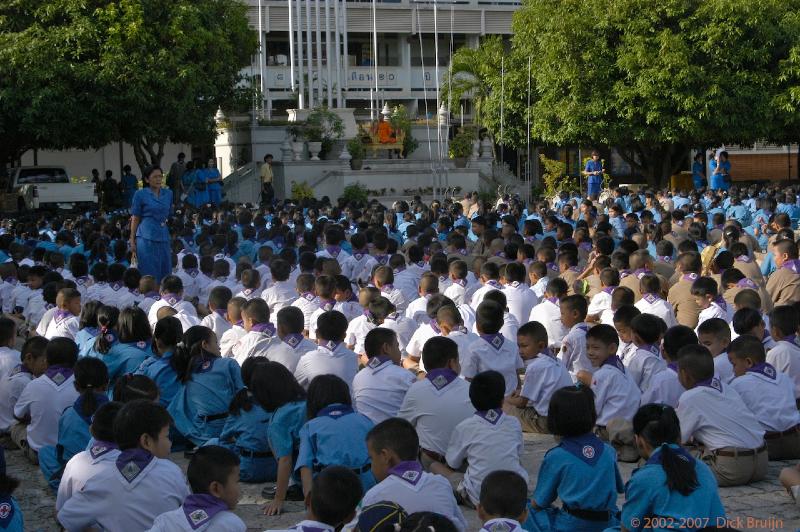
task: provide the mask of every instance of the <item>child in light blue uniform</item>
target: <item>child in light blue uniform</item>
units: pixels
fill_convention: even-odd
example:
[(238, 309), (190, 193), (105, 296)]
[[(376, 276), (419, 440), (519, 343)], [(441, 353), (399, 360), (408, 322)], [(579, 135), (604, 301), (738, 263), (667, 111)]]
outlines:
[(266, 515), (277, 515), (281, 511), (284, 500), (304, 500), (303, 493), (299, 485), (289, 485), (300, 444), (300, 432), (306, 421), (306, 393), (286, 367), (276, 362), (270, 362), (255, 368), (253, 376), (253, 395), (263, 409), (271, 413), (267, 434), (269, 445), (277, 465), (275, 493), (270, 493), (272, 500), (265, 508)]
[[(626, 501), (622, 509), (621, 526), (630, 531), (644, 530), (648, 517), (659, 516), (653, 523), (681, 523), (681, 530), (696, 530), (706, 527), (712, 528), (725, 521), (725, 511), (720, 499), (716, 479), (707, 465), (693, 457), (677, 444), (681, 437), (679, 420), (673, 408), (665, 405), (649, 404), (641, 407), (633, 419), (635, 441), (641, 456), (647, 459), (646, 464), (635, 471), (626, 486)], [(670, 530), (648, 525), (648, 530)]]
[(268, 358), (261, 356), (247, 358), (242, 366), (241, 371), (242, 380), (247, 387), (239, 390), (230, 405), (229, 414), (219, 438), (211, 438), (206, 444), (223, 446), (237, 453), (241, 464), (239, 479), (243, 482), (257, 483), (275, 480), (277, 464), (270, 450), (267, 435), (267, 425), (271, 416), (255, 401), (251, 390), (270, 386), (264, 379), (254, 380), (254, 371), (259, 365), (269, 364)]
[(104, 306), (98, 310), (98, 323), (100, 330), (95, 342), (94, 348), (90, 351), (88, 356), (99, 358), (107, 365), (109, 373), (109, 396), (113, 395), (113, 389), (118, 379), (124, 375), (135, 371), (149, 355), (150, 331), (149, 324), (146, 316), (142, 310), (136, 307), (125, 308), (120, 314), (116, 307)]
[(5, 460), (4, 449), (0, 445), (0, 528), (5, 532), (24, 532), (23, 514), (16, 500), (12, 495), (14, 490), (18, 487), (20, 481), (6, 475), (6, 464)]
[(75, 337), (75, 341), (79, 348), (79, 358), (86, 357), (94, 346), (95, 340), (99, 330), (97, 323), (97, 311), (103, 305), (98, 301), (88, 301), (83, 305), (80, 318), (79, 330)]
[[(590, 388), (584, 386), (570, 387), (558, 389), (553, 396), (549, 406), (547, 423), (549, 431), (560, 438), (560, 444), (547, 452), (540, 468), (528, 518), (523, 528), (529, 531), (569, 531), (598, 532), (618, 524), (617, 494), (622, 492), (624, 487), (616, 462), (616, 453), (613, 447), (604, 443), (592, 433), (596, 420), (594, 396)], [(563, 502), (560, 510), (552, 506), (557, 497)]]
[(182, 386), (168, 406), (168, 410), (174, 421), (177, 430), (196, 445), (202, 445), (212, 438), (218, 438), (222, 432), (228, 415), (228, 408), (233, 398), (244, 386), (241, 376), (241, 368), (233, 358), (221, 358), (218, 340), (211, 329), (201, 326), (193, 326), (184, 333), (182, 343), (173, 356), (173, 364)]
[(160, 391), (159, 401), (166, 408), (181, 388), (177, 374), (172, 364), (172, 357), (182, 336), (182, 326), (179, 320), (173, 316), (169, 316), (157, 321), (153, 334), (152, 355), (142, 362), (135, 374), (147, 376), (156, 383)]
[(348, 385), (339, 377), (327, 374), (315, 377), (311, 382), (308, 389), (307, 410), (308, 421), (300, 431), (300, 447), (295, 470), (300, 472), (304, 492), (308, 493), (311, 487), (312, 478), (327, 466), (336, 465), (346, 467), (354, 471), (360, 478), (365, 493), (375, 484), (366, 444), (366, 436), (374, 423), (367, 417), (354, 411), (351, 405), (351, 397)]
[(92, 417), (97, 409), (109, 399), (105, 393), (109, 378), (106, 366), (99, 360), (92, 358), (82, 358), (74, 366), (74, 384), (80, 394), (73, 406), (66, 409), (59, 418), (58, 441), (57, 446), (44, 446), (39, 451), (39, 465), (45, 479), (53, 489), (57, 490), (66, 464), (73, 456), (85, 450), (91, 438), (89, 429)]

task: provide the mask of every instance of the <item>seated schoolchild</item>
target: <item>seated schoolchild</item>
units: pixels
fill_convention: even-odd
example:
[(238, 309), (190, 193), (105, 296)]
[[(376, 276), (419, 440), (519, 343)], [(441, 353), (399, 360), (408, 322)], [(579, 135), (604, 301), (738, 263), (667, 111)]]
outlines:
[(581, 295), (572, 295), (562, 298), (560, 302), (561, 322), (568, 332), (563, 338), (561, 348), (557, 355), (558, 359), (564, 363), (574, 382), (580, 381), (584, 383), (590, 383), (593, 367), (586, 357), (586, 332), (589, 326), (585, 322), (588, 305), (585, 297)]
[(362, 313), (362, 308), (359, 301), (354, 292), (354, 286), (349, 277), (342, 275), (334, 275), (335, 291), (335, 302), (334, 309), (343, 313), (349, 322)]
[(511, 471), (495, 471), (487, 475), (481, 485), (480, 501), (477, 507), (478, 516), (483, 525), (480, 532), (491, 532), (501, 530), (508, 532), (523, 532), (522, 523), (526, 522), (528, 514), (527, 505), (527, 482), (519, 475)]
[(676, 408), (681, 394), (686, 391), (680, 382), (678, 376), (678, 354), (683, 346), (698, 343), (695, 331), (685, 325), (678, 325), (667, 330), (663, 336), (661, 355), (667, 365), (666, 369), (655, 374), (652, 378), (648, 390), (642, 394), (641, 405), (652, 403), (663, 404)]
[(677, 325), (673, 305), (661, 297), (661, 282), (658, 276), (649, 273), (642, 276), (640, 280), (640, 290), (642, 294), (642, 298), (634, 304), (641, 312), (654, 315), (664, 320), (668, 328)]
[(358, 371), (358, 359), (356, 354), (345, 346), (343, 342), (347, 327), (346, 319), (343, 314), (337, 311), (329, 311), (320, 315), (317, 322), (317, 349), (308, 353), (301, 358), (295, 371), (295, 376), (300, 385), (307, 388), (316, 376), (327, 374), (336, 375), (346, 382), (348, 386), (352, 385), (353, 379)]
[(392, 330), (397, 334), (398, 344), (403, 355), (407, 354), (407, 347), (413, 336), (419, 327), (416, 321), (406, 317), (396, 310), (396, 307), (385, 297), (379, 296), (370, 303), (368, 308), (371, 320), (371, 322), (381, 327)]
[[(151, 308), (161, 297), (158, 291), (158, 285), (155, 278), (149, 275), (145, 275), (140, 278), (139, 287), (139, 291), (142, 296), (142, 299), (137, 306), (147, 314)], [(92, 298), (87, 294), (86, 300), (91, 300)]]
[[(560, 437), (560, 443), (547, 452), (539, 470), (528, 519), (523, 528), (527, 530), (536, 530), (536, 526), (543, 530), (582, 530), (599, 531), (618, 524), (616, 501), (624, 486), (616, 462), (616, 453), (613, 447), (601, 441), (592, 431), (596, 423), (596, 418), (593, 393), (590, 388), (583, 386), (570, 386), (559, 390), (553, 395), (548, 414), (548, 427), (551, 433)], [(561, 500), (561, 508), (552, 507), (557, 498)]]
[(733, 380), (734, 376), (733, 368), (728, 356), (728, 347), (730, 343), (730, 325), (720, 318), (711, 318), (701, 323), (696, 330), (699, 344), (705, 346), (711, 353), (714, 358), (715, 373), (721, 380), (723, 384), (728, 384)]
[(320, 308), (314, 285), (316, 280), (312, 274), (302, 274), (297, 277), (296, 284), (296, 290), (298, 297), (289, 305), (300, 309), (304, 317), (304, 331), (308, 332), (310, 325), (310, 319), (313, 313)]
[(21, 353), (14, 348), (16, 343), (16, 324), (12, 319), (4, 317), (0, 317), (0, 381), (6, 378), (16, 366), (20, 365), (21, 357)]
[(190, 302), (183, 300), (183, 284), (179, 277), (173, 275), (169, 275), (162, 280), (160, 290), (160, 299), (153, 304), (149, 309), (147, 313), (147, 318), (151, 326), (154, 326), (158, 319), (157, 316), (158, 309), (164, 306), (172, 306), (176, 311), (181, 312), (196, 318), (197, 314), (195, 307)]
[(335, 297), (336, 287), (335, 280), (332, 275), (321, 275), (314, 280), (314, 288), (317, 298), (314, 302), (315, 306), (314, 310), (309, 318), (308, 329), (308, 337), (312, 340), (316, 339), (317, 320), (322, 313), (334, 310), (336, 303)]
[(248, 268), (241, 272), (241, 277), (240, 277), (242, 289), (236, 293), (236, 297), (242, 297), (248, 301), (255, 298), (259, 297), (261, 292), (260, 288), (261, 284), (260, 274), (258, 270), (253, 268), (248, 267)]
[(246, 333), (243, 324), (241, 312), (244, 305), (247, 301), (243, 298), (238, 298), (234, 297), (228, 303), (226, 316), (228, 321), (231, 325), (231, 328), (224, 332), (219, 341), (220, 345), (221, 356), (226, 357), (231, 357), (233, 348), (236, 344)]
[(0, 379), (0, 432), (3, 444), (11, 448), (14, 440), (11, 435), (12, 431), (21, 433), (18, 438), (25, 438), (26, 425), (19, 422), (14, 416), (14, 408), (19, 397), (27, 384), (44, 373), (47, 367), (46, 356), (46, 348), (48, 341), (42, 337), (34, 336), (25, 341), (21, 350), (21, 362), (11, 369), (8, 374)]
[(44, 335), (48, 340), (57, 337), (66, 337), (74, 340), (79, 328), (80, 322), (79, 318), (81, 311), (81, 295), (79, 291), (73, 288), (63, 288), (59, 292), (57, 297), (58, 307), (48, 325)]
[(120, 450), (113, 467), (103, 469), (87, 480), (82, 489), (75, 491), (58, 512), (57, 517), (60, 524), (67, 530), (81, 530), (96, 525), (108, 531), (146, 530), (151, 527), (156, 517), (179, 507), (188, 494), (185, 478), (180, 468), (168, 459), (171, 443), (169, 437), (170, 417), (165, 408), (151, 401), (137, 400), (126, 404), (121, 408), (114, 422), (114, 437)]
[(161, 319), (157, 322), (153, 333), (152, 354), (136, 369), (135, 374), (147, 376), (155, 382), (160, 390), (159, 401), (163, 406), (167, 407), (181, 387), (178, 378), (171, 361), (183, 336), (181, 322), (176, 317), (167, 317)]
[(5, 450), (0, 446), (0, 504), (4, 510), (4, 514), (2, 520), (5, 532), (23, 532), (24, 528), (24, 521), (21, 509), (13, 493), (19, 484), (18, 480), (7, 475), (6, 469)]
[(445, 463), (445, 455), (453, 431), (460, 422), (473, 416), (474, 409), (469, 396), (470, 384), (458, 377), (460, 370), (458, 345), (452, 340), (445, 337), (433, 337), (425, 343), (422, 353), (422, 360), (427, 370), (425, 378), (412, 383), (403, 401), (398, 417), (408, 420), (417, 431), (420, 442), (420, 457), (422, 463), (428, 470), (432, 462)]
[(222, 338), (224, 333), (233, 327), (226, 317), (228, 304), (233, 297), (230, 289), (225, 286), (216, 286), (210, 293), (208, 303), (209, 314), (203, 318), (200, 324), (209, 328), (216, 334), (218, 338)]
[(71, 496), (82, 489), (88, 479), (100, 472), (114, 466), (119, 450), (114, 438), (113, 426), (115, 417), (124, 404), (112, 400), (98, 407), (91, 420), (90, 432), (93, 439), (89, 448), (74, 455), (66, 464), (58, 488), (56, 500), (56, 511), (60, 510)]
[(365, 338), (365, 349), (369, 360), (365, 368), (361, 369), (353, 380), (352, 389), (354, 408), (376, 423), (396, 417), (407, 391), (416, 379), (413, 373), (401, 366), (401, 354), (396, 333), (389, 329), (379, 327), (370, 331)]
[(671, 406), (657, 404), (646, 404), (641, 407), (634, 417), (633, 426), (636, 444), (640, 454), (647, 462), (635, 471), (625, 489), (625, 502), (622, 508), (621, 523), (625, 530), (636, 531), (645, 530), (644, 523), (654, 515), (669, 521), (675, 520), (687, 523), (680, 528), (687, 530), (703, 529), (706, 523), (724, 522), (725, 514), (714, 476), (705, 463), (696, 459), (680, 446), (681, 432), (678, 417)]
[(315, 344), (303, 336), (304, 320), (302, 311), (295, 306), (289, 306), (278, 311), (276, 331), (277, 337), (281, 341), (270, 345), (264, 355), (271, 361), (281, 363), (293, 374), (300, 360), (303, 356), (317, 348)]
[[(157, 385), (151, 378), (144, 375), (130, 374), (125, 374), (118, 382), (113, 392), (112, 400), (123, 404), (134, 400), (143, 399), (154, 402), (160, 402), (160, 391)], [(180, 435), (173, 432), (174, 427), (171, 427), (171, 440), (175, 433), (176, 437), (180, 437)]]
[(65, 465), (74, 455), (84, 450), (91, 439), (90, 428), (92, 417), (100, 406), (108, 401), (106, 390), (108, 383), (108, 372), (106, 366), (99, 360), (87, 357), (77, 361), (74, 367), (74, 386), (80, 395), (73, 404), (62, 413), (58, 422), (58, 443), (54, 446), (45, 446), (39, 449), (39, 465), (45, 479), (53, 489), (57, 489)]
[(754, 413), (765, 433), (769, 460), (788, 460), (800, 458), (800, 416), (794, 400), (794, 387), (788, 376), (778, 371), (770, 364), (766, 362), (766, 355), (759, 339), (749, 335), (743, 335), (732, 342), (728, 350), (735, 377), (729, 385), (738, 392), (746, 406)]
[(632, 333), (632, 339), (636, 349), (622, 361), (626, 369), (633, 380), (642, 392), (646, 392), (649, 388), (653, 375), (666, 369), (666, 365), (660, 354), (660, 342), (663, 331), (663, 320), (651, 314), (640, 314), (631, 320), (630, 329)]
[(273, 529), (264, 532), (334, 532), (344, 523), (351, 521), (355, 515), (357, 505), (363, 494), (359, 476), (348, 468), (339, 466), (329, 466), (316, 475), (310, 483), (310, 488), (306, 496), (307, 506), (305, 519), (290, 529), (277, 530)]
[(258, 365), (269, 363), (265, 357), (256, 356), (247, 359), (241, 370), (242, 380), (246, 387), (239, 391), (230, 403), (229, 414), (219, 438), (209, 439), (206, 445), (227, 447), (240, 457), (242, 466), (240, 480), (245, 483), (274, 481), (277, 466), (270, 450), (264, 426), (268, 423), (271, 414), (265, 411), (254, 398), (251, 390), (269, 383), (254, 381), (254, 371)]
[(379, 290), (373, 287), (365, 287), (360, 290), (359, 295), (359, 304), (362, 308), (358, 316), (349, 321), (344, 341), (348, 349), (352, 350), (358, 354), (363, 353), (363, 341), (368, 331), (377, 326), (375, 320), (370, 311), (370, 304), (379, 297), (382, 297)]
[(547, 433), (546, 419), (550, 400), (556, 390), (572, 384), (572, 379), (563, 364), (553, 354), (547, 346), (548, 342), (547, 332), (543, 325), (537, 322), (528, 322), (518, 329), (517, 344), (520, 355), (523, 359), (532, 361), (527, 366), (521, 390), (505, 400), (504, 410), (519, 419), (524, 432)]
[(13, 429), (11, 435), (15, 444), (24, 451), (25, 457), (34, 464), (38, 464), (37, 452), (44, 446), (55, 446), (58, 442), (58, 426), (61, 413), (79, 397), (79, 392), (75, 389), (73, 371), (74, 366), (77, 361), (77, 343), (67, 338), (55, 338), (48, 343), (46, 348), (47, 368), (42, 375), (27, 383), (21, 393), (14, 407), (13, 415), (25, 425), (27, 430)]
[(240, 495), (238, 483), (240, 476), (240, 458), (233, 452), (222, 447), (210, 445), (199, 448), (192, 457), (187, 467), (187, 477), (192, 493), (187, 496), (180, 507), (157, 516), (149, 532), (173, 532), (178, 531), (195, 532), (209, 531), (243, 532), (247, 530), (245, 524), (233, 511), (237, 506)]
[(800, 326), (800, 314), (794, 305), (782, 305), (774, 308), (770, 316), (770, 332), (775, 342), (775, 346), (768, 351), (766, 361), (780, 371), (788, 375), (794, 384), (795, 395), (798, 405), (800, 405), (800, 343), (797, 338), (797, 333)]
[(97, 313), (102, 304), (98, 301), (93, 300), (85, 302), (82, 306), (79, 322), (79, 329), (74, 338), (79, 348), (79, 358), (87, 356), (94, 346), (96, 337), (99, 332), (97, 321)]
[(518, 370), (525, 368), (516, 345), (499, 332), (503, 324), (503, 308), (497, 303), (490, 301), (484, 301), (478, 307), (476, 315), (476, 325), (481, 339), (469, 347), (468, 351), (461, 355), (463, 377), (470, 380), (483, 371), (492, 370), (499, 372), (505, 380), (505, 396), (510, 396), (519, 386)]
[(241, 313), (243, 320), (243, 325), (246, 333), (231, 349), (232, 356), (241, 366), (247, 358), (254, 356), (264, 356), (271, 346), (276, 345), (279, 341), (275, 334), (275, 329), (270, 320), (270, 310), (266, 302), (258, 297), (247, 302), (243, 305)]
[(177, 431), (196, 445), (202, 445), (211, 438), (219, 437), (229, 415), (229, 406), (233, 398), (244, 386), (241, 376), (241, 368), (234, 359), (219, 357), (219, 345), (213, 331), (203, 326), (194, 326), (184, 333), (181, 345), (173, 356), (173, 367), (182, 386), (168, 406), (169, 412), (173, 419)]
[(559, 350), (562, 345), (562, 340), (569, 331), (569, 328), (564, 325), (561, 320), (560, 299), (566, 295), (568, 290), (567, 283), (562, 279), (556, 278), (548, 281), (547, 288), (544, 295), (539, 304), (533, 307), (529, 316), (529, 321), (537, 321), (546, 327), (548, 334), (548, 346), (554, 350)]
[(687, 391), (682, 394), (677, 409), (681, 430), (682, 441), (688, 444), (694, 442), (698, 447), (697, 451), (715, 475), (720, 486), (733, 486), (746, 484), (765, 478), (767, 471), (767, 448), (764, 442), (764, 431), (755, 416), (744, 403), (738, 393), (728, 385), (722, 384), (715, 374), (713, 358), (707, 348), (698, 344), (681, 347), (678, 357), (679, 379)]
[(726, 323), (730, 322), (733, 314), (732, 309), (729, 308), (723, 297), (719, 294), (717, 282), (713, 278), (707, 277), (700, 277), (692, 283), (691, 293), (700, 311), (698, 319), (698, 326), (708, 319), (713, 318), (718, 318), (723, 319)]
[(600, 321), (602, 313), (611, 308), (612, 294), (619, 284), (619, 272), (611, 268), (605, 268), (599, 274), (599, 278), (601, 285), (601, 290), (591, 298), (590, 303), (587, 309), (587, 322), (596, 322)]
[(417, 458), (419, 450), (419, 439), (413, 426), (407, 421), (397, 418), (390, 418), (376, 425), (367, 435), (367, 445), (372, 465), (372, 471), (378, 483), (366, 492), (359, 506), (359, 510), (382, 501), (389, 501), (397, 504), (409, 513), (428, 511), (434, 511), (446, 516), (454, 522), (459, 530), (466, 530), (468, 524), (457, 504), (450, 484), (445, 477), (425, 472)]
[(418, 369), (423, 347), (429, 338), (443, 335), (436, 322), (436, 317), (439, 309), (446, 305), (454, 306), (453, 302), (445, 296), (439, 294), (430, 298), (426, 305), (426, 312), (430, 320), (427, 325), (423, 325), (417, 328), (406, 346), (406, 357), (403, 362), (404, 367), (411, 369)]
[(136, 371), (145, 360), (150, 356), (151, 330), (143, 311), (135, 307), (124, 308), (121, 312), (115, 307), (103, 306), (98, 311), (99, 334), (96, 338), (94, 347), (87, 355), (98, 358), (104, 362), (108, 368), (109, 374), (109, 389), (113, 391), (118, 380), (123, 376)]
[[(459, 423), (453, 431), (446, 453), (446, 464), (436, 462), (431, 465), (431, 472), (444, 475), (449, 479), (460, 503), (473, 507), (479, 502), (480, 485), (487, 474), (496, 470), (512, 470), (527, 479), (527, 471), (522, 467), (520, 456), (523, 445), (521, 425), (515, 417), (504, 414), (502, 408), (505, 391), (505, 380), (501, 374), (492, 370), (476, 374), (470, 384), (470, 399), (476, 411), (474, 415)], [(458, 472), (466, 460), (467, 466), (465, 474)]]
[(367, 417), (354, 411), (349, 388), (343, 380), (335, 375), (323, 374), (314, 378), (309, 385), (307, 397), (307, 421), (299, 433), (300, 445), (295, 471), (299, 472), (303, 486), (303, 491), (307, 495), (311, 487), (312, 478), (328, 466), (337, 465), (346, 467), (357, 473), (365, 490), (371, 488), (376, 482), (371, 472), (365, 437), (374, 424)]
[(751, 308), (741, 308), (735, 312), (731, 325), (732, 332), (731, 339), (735, 338), (742, 335), (751, 335), (761, 339), (762, 345), (766, 353), (775, 346), (775, 342), (771, 336), (768, 330), (761, 311)]

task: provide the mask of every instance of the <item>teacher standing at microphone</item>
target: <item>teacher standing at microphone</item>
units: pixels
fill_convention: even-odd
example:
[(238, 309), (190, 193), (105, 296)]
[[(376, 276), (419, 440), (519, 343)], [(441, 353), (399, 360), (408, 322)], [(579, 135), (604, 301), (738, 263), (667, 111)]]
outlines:
[(173, 194), (169, 188), (162, 188), (163, 174), (161, 167), (155, 166), (147, 169), (144, 176), (149, 187), (138, 190), (134, 195), (131, 208), (131, 222), (130, 245), (131, 251), (142, 275), (153, 275), (159, 283), (165, 276), (169, 275), (172, 269), (169, 231), (167, 227), (167, 220), (171, 212)]

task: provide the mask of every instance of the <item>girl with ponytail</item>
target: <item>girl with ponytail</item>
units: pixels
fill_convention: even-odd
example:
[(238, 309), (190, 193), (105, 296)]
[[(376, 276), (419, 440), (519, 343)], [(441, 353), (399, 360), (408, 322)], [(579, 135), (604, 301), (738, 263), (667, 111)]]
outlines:
[(79, 348), (79, 358), (86, 357), (94, 346), (96, 338), (99, 332), (97, 320), (97, 311), (103, 304), (98, 301), (92, 300), (85, 303), (82, 308), (79, 323), (79, 330), (75, 337), (75, 341)]
[(66, 463), (76, 454), (86, 449), (91, 437), (90, 428), (92, 416), (100, 406), (109, 401), (106, 392), (109, 380), (108, 371), (103, 362), (95, 358), (86, 357), (79, 360), (74, 367), (74, 386), (80, 395), (73, 404), (64, 411), (59, 420), (58, 441), (56, 446), (45, 446), (39, 450), (39, 465), (45, 479), (53, 489), (57, 490)]
[(665, 523), (680, 522), (682, 530), (697, 530), (707, 526), (714, 527), (717, 519), (726, 517), (720, 498), (714, 474), (701, 460), (697, 460), (679, 445), (681, 434), (679, 420), (673, 407), (661, 404), (646, 404), (639, 409), (633, 419), (634, 439), (641, 456), (646, 459), (646, 464), (635, 471), (626, 487), (626, 501), (622, 509), (621, 527), (630, 531), (641, 530), (646, 526), (659, 530), (658, 521), (650, 522), (655, 515)]
[(182, 386), (170, 403), (168, 409), (179, 432), (198, 446), (204, 445), (209, 439), (219, 437), (229, 415), (229, 407), (236, 394), (244, 388), (239, 364), (233, 358), (220, 358), (219, 344), (216, 336), (212, 330), (203, 326), (193, 326), (186, 331), (171, 360), (171, 364)]
[(105, 305), (98, 310), (97, 320), (99, 329), (93, 352), (99, 354), (99, 357), (108, 367), (111, 395), (116, 383), (122, 376), (135, 371), (148, 357), (150, 353), (150, 333), (149, 324), (146, 316), (142, 310), (135, 307), (128, 307), (120, 312), (114, 307)]

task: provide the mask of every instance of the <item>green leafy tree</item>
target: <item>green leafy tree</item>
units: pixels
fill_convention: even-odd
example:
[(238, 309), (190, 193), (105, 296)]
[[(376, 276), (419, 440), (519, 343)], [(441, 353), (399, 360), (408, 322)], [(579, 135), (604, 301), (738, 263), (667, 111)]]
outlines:
[(800, 101), (800, 88), (787, 89), (788, 82), (800, 79), (800, 51), (798, 47), (798, 0), (672, 0), (646, 3), (639, 0), (530, 0), (513, 16), (515, 54), (532, 58), (532, 68), (537, 97), (532, 109), (533, 135), (550, 144), (593, 144), (618, 147), (621, 156), (653, 184), (660, 184), (671, 174), (688, 165), (689, 147), (752, 142), (785, 136), (787, 127), (797, 121), (796, 107)]

